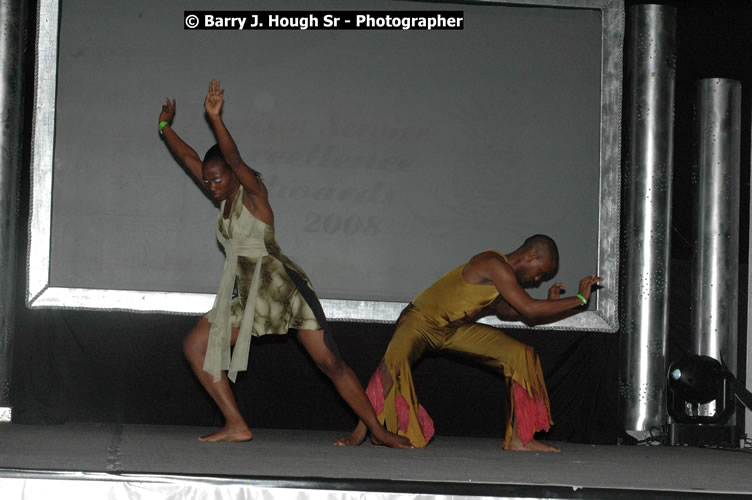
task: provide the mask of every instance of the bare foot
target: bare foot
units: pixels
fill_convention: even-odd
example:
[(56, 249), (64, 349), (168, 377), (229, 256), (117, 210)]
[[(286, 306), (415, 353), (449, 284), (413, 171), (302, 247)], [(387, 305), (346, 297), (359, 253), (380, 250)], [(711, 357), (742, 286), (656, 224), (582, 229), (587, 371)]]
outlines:
[(213, 433), (205, 436), (199, 437), (199, 440), (203, 442), (241, 442), (250, 441), (253, 437), (252, 431), (246, 427), (230, 428), (227, 426)]
[(365, 424), (360, 420), (355, 429), (349, 434), (335, 439), (334, 444), (337, 446), (357, 446), (361, 444), (364, 440), (366, 436), (367, 430)]
[(523, 451), (546, 452), (560, 452), (560, 449), (550, 445), (541, 442), (536, 440), (532, 440), (523, 446), (521, 441), (515, 436), (509, 446), (508, 450), (513, 451)]

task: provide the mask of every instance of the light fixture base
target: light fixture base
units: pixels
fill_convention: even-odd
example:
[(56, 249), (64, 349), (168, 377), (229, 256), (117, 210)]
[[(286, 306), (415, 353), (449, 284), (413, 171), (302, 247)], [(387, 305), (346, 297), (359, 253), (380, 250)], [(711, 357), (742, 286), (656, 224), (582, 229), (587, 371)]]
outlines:
[(691, 446), (711, 446), (723, 448), (740, 448), (740, 438), (739, 431), (736, 426), (732, 425), (706, 424), (690, 424), (670, 423), (668, 427), (669, 441), (669, 445), (674, 446), (688, 445)]

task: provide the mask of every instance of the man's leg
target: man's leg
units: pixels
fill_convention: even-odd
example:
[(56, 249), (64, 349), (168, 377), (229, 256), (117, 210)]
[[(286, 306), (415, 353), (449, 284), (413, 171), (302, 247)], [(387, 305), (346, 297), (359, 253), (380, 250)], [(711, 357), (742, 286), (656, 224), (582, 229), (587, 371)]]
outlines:
[(486, 325), (474, 323), (460, 327), (447, 341), (443, 348), (464, 354), (476, 361), (494, 369), (507, 378), (507, 427), (504, 448), (512, 450), (551, 451), (560, 451), (556, 448), (539, 442), (533, 439), (534, 432), (547, 429), (552, 422), (550, 416), (549, 400), (539, 360), (533, 349), (511, 337), (500, 330)]
[[(371, 379), (366, 391), (379, 420), (389, 431), (408, 437), (414, 447), (424, 447), (433, 435), (433, 424), (424, 409), (419, 404), (415, 393), (410, 366), (422, 355), (426, 348), (438, 349), (437, 341), (420, 313), (413, 309), (408, 309), (400, 316), (395, 333), (388, 346), (385, 355)], [(361, 443), (365, 437), (366, 430), (363, 423), (359, 422), (354, 431), (348, 435), (340, 438), (334, 443), (340, 445), (356, 445)]]

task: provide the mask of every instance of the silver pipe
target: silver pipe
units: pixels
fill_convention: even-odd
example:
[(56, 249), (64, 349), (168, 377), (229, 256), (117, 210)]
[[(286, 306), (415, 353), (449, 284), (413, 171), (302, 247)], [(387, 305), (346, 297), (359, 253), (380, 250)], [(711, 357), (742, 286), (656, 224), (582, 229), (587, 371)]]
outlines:
[[(738, 81), (726, 79), (705, 79), (697, 81), (696, 94), (696, 174), (694, 178), (697, 187), (692, 274), (691, 340), (695, 354), (707, 355), (725, 363), (733, 373), (737, 373), (739, 239), (741, 104), (741, 85)], [(713, 415), (716, 409), (712, 403), (700, 414)]]
[(676, 9), (660, 5), (636, 5), (629, 10), (631, 17), (628, 56), (628, 123), (629, 145), (625, 167), (626, 204), (624, 274), (622, 294), (624, 319), (622, 332), (619, 381), (620, 393), (620, 411), (625, 429), (635, 435), (666, 423), (665, 378), (668, 329), (668, 290), (670, 259), (671, 189), (673, 170), (673, 120), (676, 49)]
[(24, 47), (26, 25), (26, 6), (24, 0), (0, 0), (0, 131), (0, 218), (0, 421), (9, 421), (11, 416), (10, 391), (10, 380), (14, 323), (14, 307), (16, 300), (15, 274), (16, 268), (16, 230), (18, 214), (19, 188), (19, 179), (22, 163)]
[[(747, 326), (746, 337), (747, 341), (746, 366), (746, 388), (752, 388), (752, 203), (750, 203), (749, 221), (750, 221), (748, 256), (748, 276), (747, 299)], [(745, 411), (745, 430), (748, 435), (752, 434), (752, 411)], [(752, 184), (751, 182), (749, 196), (752, 201)], [(751, 146), (750, 157), (752, 160), (752, 137), (749, 145)], [(752, 177), (752, 161), (750, 167), (750, 174)]]

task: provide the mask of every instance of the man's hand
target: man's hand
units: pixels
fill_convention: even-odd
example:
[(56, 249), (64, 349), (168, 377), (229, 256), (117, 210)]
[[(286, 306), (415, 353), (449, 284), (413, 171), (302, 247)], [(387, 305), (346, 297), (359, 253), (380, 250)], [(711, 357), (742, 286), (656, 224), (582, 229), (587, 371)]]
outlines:
[(162, 105), (162, 108), (159, 117), (159, 122), (167, 122), (171, 125), (174, 118), (176, 106), (175, 98), (170, 102), (169, 98), (166, 98), (166, 104)]
[(593, 275), (582, 278), (580, 282), (579, 287), (579, 294), (589, 301), (592, 287), (603, 280), (603, 278)]
[(209, 85), (208, 93), (204, 103), (206, 113), (211, 116), (218, 116), (222, 110), (224, 89), (220, 89), (220, 81), (212, 80)]
[(562, 290), (566, 290), (566, 285), (563, 283), (554, 283), (550, 288), (548, 292), (548, 300), (556, 300), (560, 298)]

